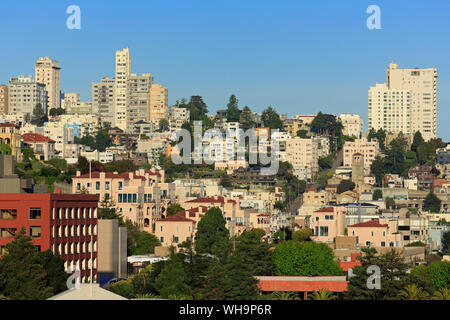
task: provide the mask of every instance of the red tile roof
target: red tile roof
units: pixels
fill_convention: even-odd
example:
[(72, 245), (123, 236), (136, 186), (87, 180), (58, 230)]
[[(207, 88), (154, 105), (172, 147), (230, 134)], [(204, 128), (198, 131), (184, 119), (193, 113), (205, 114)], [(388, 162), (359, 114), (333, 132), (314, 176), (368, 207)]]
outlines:
[(347, 227), (365, 227), (380, 228), (384, 228), (389, 226), (386, 224), (380, 224), (378, 220), (372, 220), (370, 221), (359, 223), (349, 226)]
[(2, 123), (1, 122), (0, 127), (11, 127), (20, 128), (20, 126), (16, 124), (10, 123)]
[(324, 212), (328, 213), (330, 212), (334, 212), (334, 208), (332, 207), (327, 207), (314, 211), (317, 212)]
[(166, 222), (194, 222), (196, 221), (186, 218), (186, 215), (184, 211), (178, 213), (157, 221)]
[(225, 201), (224, 197), (220, 196), (216, 198), (212, 197), (207, 197), (199, 198), (188, 201), (186, 202), (189, 203), (224, 203)]
[(39, 134), (35, 133), (25, 133), (22, 137), (25, 142), (46, 142), (55, 143), (55, 141)]

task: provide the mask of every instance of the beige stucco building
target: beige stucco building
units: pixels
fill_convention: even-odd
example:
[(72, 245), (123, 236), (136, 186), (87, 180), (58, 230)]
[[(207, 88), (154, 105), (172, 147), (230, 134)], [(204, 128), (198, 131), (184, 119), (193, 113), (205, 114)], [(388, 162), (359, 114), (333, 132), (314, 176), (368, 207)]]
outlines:
[(168, 88), (164, 88), (161, 84), (153, 84), (150, 90), (150, 101), (148, 117), (148, 121), (158, 124), (161, 119), (168, 119)]
[(9, 110), (9, 93), (8, 86), (2, 85), (0, 85), (0, 114), (5, 115), (3, 114), (8, 114)]
[(114, 92), (115, 96), (115, 111), (115, 119), (114, 126), (126, 131), (127, 126), (126, 119), (126, 115), (128, 99), (128, 80), (130, 76), (131, 72), (131, 61), (129, 48), (124, 48), (126, 49), (116, 51), (116, 67), (115, 88)]
[(343, 134), (347, 136), (353, 136), (358, 138), (362, 136), (361, 135), (363, 131), (363, 120), (361, 116), (356, 114), (343, 114), (339, 116), (339, 118), (343, 126)]
[(424, 139), (428, 140), (437, 136), (437, 69), (433, 68), (419, 69), (399, 69), (397, 64), (391, 63), (387, 69), (387, 79), (385, 84), (377, 84), (369, 89), (368, 100), (368, 128), (373, 128), (377, 130), (381, 128), (386, 131), (396, 133), (400, 132), (411, 134), (420, 131)]
[(9, 113), (15, 115), (22, 115), (24, 116), (28, 114), (32, 115), (34, 107), (38, 104), (41, 104), (45, 113), (47, 110), (47, 93), (45, 85), (34, 80), (32, 76), (25, 76), (21, 75), (10, 79), (9, 84)]
[(127, 124), (127, 132), (134, 132), (134, 124), (139, 121), (147, 121), (150, 105), (151, 94), (151, 90), (153, 82), (153, 78), (152, 74), (145, 74), (140, 75), (134, 74), (130, 74), (127, 85), (128, 87), (128, 91), (127, 95), (128, 105), (126, 114)]
[(361, 138), (354, 141), (346, 141), (343, 148), (343, 166), (350, 168), (352, 167), (353, 157), (354, 154), (361, 154), (364, 159), (364, 168), (367, 175), (370, 170), (370, 166), (380, 152), (378, 142), (374, 141), (369, 142), (366, 138)]
[(39, 57), (35, 65), (35, 76), (36, 82), (44, 84), (47, 91), (48, 99), (48, 106), (49, 110), (53, 108), (60, 108), (61, 101), (60, 92), (60, 72), (61, 68), (59, 62), (51, 59), (50, 57)]
[(312, 180), (319, 169), (318, 164), (318, 159), (317, 146), (312, 139), (305, 139), (297, 137), (286, 140), (286, 159), (293, 167), (293, 173), (298, 179), (303, 180)]
[(108, 77), (103, 77), (100, 82), (92, 82), (92, 110), (94, 114), (98, 114), (100, 119), (102, 123), (107, 122), (112, 125), (114, 122), (114, 112), (115, 96), (114, 92), (115, 84), (115, 80)]

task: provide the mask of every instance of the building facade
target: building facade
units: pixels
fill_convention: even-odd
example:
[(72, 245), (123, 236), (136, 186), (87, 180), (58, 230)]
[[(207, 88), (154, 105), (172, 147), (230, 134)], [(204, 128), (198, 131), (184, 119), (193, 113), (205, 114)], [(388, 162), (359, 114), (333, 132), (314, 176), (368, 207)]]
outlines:
[(44, 84), (47, 92), (48, 98), (48, 109), (56, 108), (60, 108), (61, 103), (60, 88), (60, 72), (61, 68), (59, 62), (51, 59), (50, 57), (39, 57), (35, 65), (35, 78), (38, 83)]
[(44, 194), (22, 194), (0, 194), (0, 255), (4, 254), (7, 243), (11, 242), (16, 234), (24, 227), (26, 234), (32, 237), (34, 244), (42, 251), (50, 250), (54, 253), (59, 254), (65, 262), (65, 268), (75, 264), (80, 270), (83, 281), (89, 280), (91, 273), (96, 277), (97, 273), (97, 207), (98, 197), (94, 195)]
[(8, 86), (2, 85), (0, 85), (0, 114), (4, 115), (9, 113), (9, 93)]
[(377, 85), (369, 89), (368, 99), (369, 129), (373, 128), (377, 130), (381, 128), (386, 131), (395, 133), (402, 132), (408, 134), (413, 134), (419, 130), (426, 141), (437, 136), (437, 69), (433, 68), (419, 69), (399, 69), (397, 64), (391, 63), (387, 69), (387, 77), (386, 83)]
[(21, 75), (15, 78), (11, 78), (9, 84), (9, 113), (15, 115), (21, 115), (25, 116), (28, 114), (32, 115), (34, 107), (38, 104), (41, 104), (44, 112), (47, 112), (47, 92), (44, 84), (34, 81), (32, 76), (25, 77)]

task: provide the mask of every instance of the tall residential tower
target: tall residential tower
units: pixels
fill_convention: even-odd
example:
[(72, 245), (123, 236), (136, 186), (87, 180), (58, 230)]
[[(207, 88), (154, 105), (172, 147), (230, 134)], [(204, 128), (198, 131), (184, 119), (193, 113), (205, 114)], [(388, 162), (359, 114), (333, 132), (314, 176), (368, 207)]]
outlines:
[(397, 133), (413, 134), (418, 131), (420, 131), (424, 139), (428, 140), (437, 136), (437, 69), (433, 68), (421, 69), (399, 69), (397, 64), (391, 63), (387, 69), (387, 79), (385, 84), (378, 84), (370, 88), (368, 98), (368, 123), (369, 129), (373, 128), (377, 130), (381, 128), (388, 132)]
[(44, 84), (47, 92), (48, 98), (48, 109), (56, 108), (60, 108), (61, 97), (60, 96), (60, 65), (58, 61), (53, 60), (49, 57), (44, 58), (40, 57), (37, 61), (35, 65), (35, 76), (36, 82)]

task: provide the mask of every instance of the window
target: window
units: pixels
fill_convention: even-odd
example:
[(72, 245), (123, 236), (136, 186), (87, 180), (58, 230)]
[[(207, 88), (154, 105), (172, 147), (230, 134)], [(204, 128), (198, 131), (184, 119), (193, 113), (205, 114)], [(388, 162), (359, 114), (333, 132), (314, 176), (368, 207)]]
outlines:
[(108, 181), (106, 182), (105, 183), (105, 190), (110, 190), (110, 182)]
[(174, 237), (174, 242), (177, 243), (179, 242), (179, 237), (175, 236)]
[(328, 236), (328, 226), (321, 226), (320, 229), (320, 236), (324, 236), (324, 237)]
[(381, 243), (381, 247), (385, 247), (385, 242), (383, 240)]
[(160, 237), (160, 242), (163, 243), (164, 241), (164, 237)]
[(15, 209), (1, 209), (0, 212), (0, 220), (15, 220), (17, 217), (17, 210)]
[(98, 180), (96, 183), (96, 190), (100, 190), (100, 183)]
[(81, 190), (81, 183), (78, 182), (76, 186), (76, 188), (78, 191)]
[(29, 211), (29, 219), (32, 220), (40, 220), (41, 218), (41, 208), (30, 208)]
[(119, 181), (118, 184), (118, 190), (122, 190), (123, 186), (123, 182), (121, 181)]
[(41, 227), (30, 227), (29, 231), (29, 235), (33, 238), (40, 238), (41, 236)]

